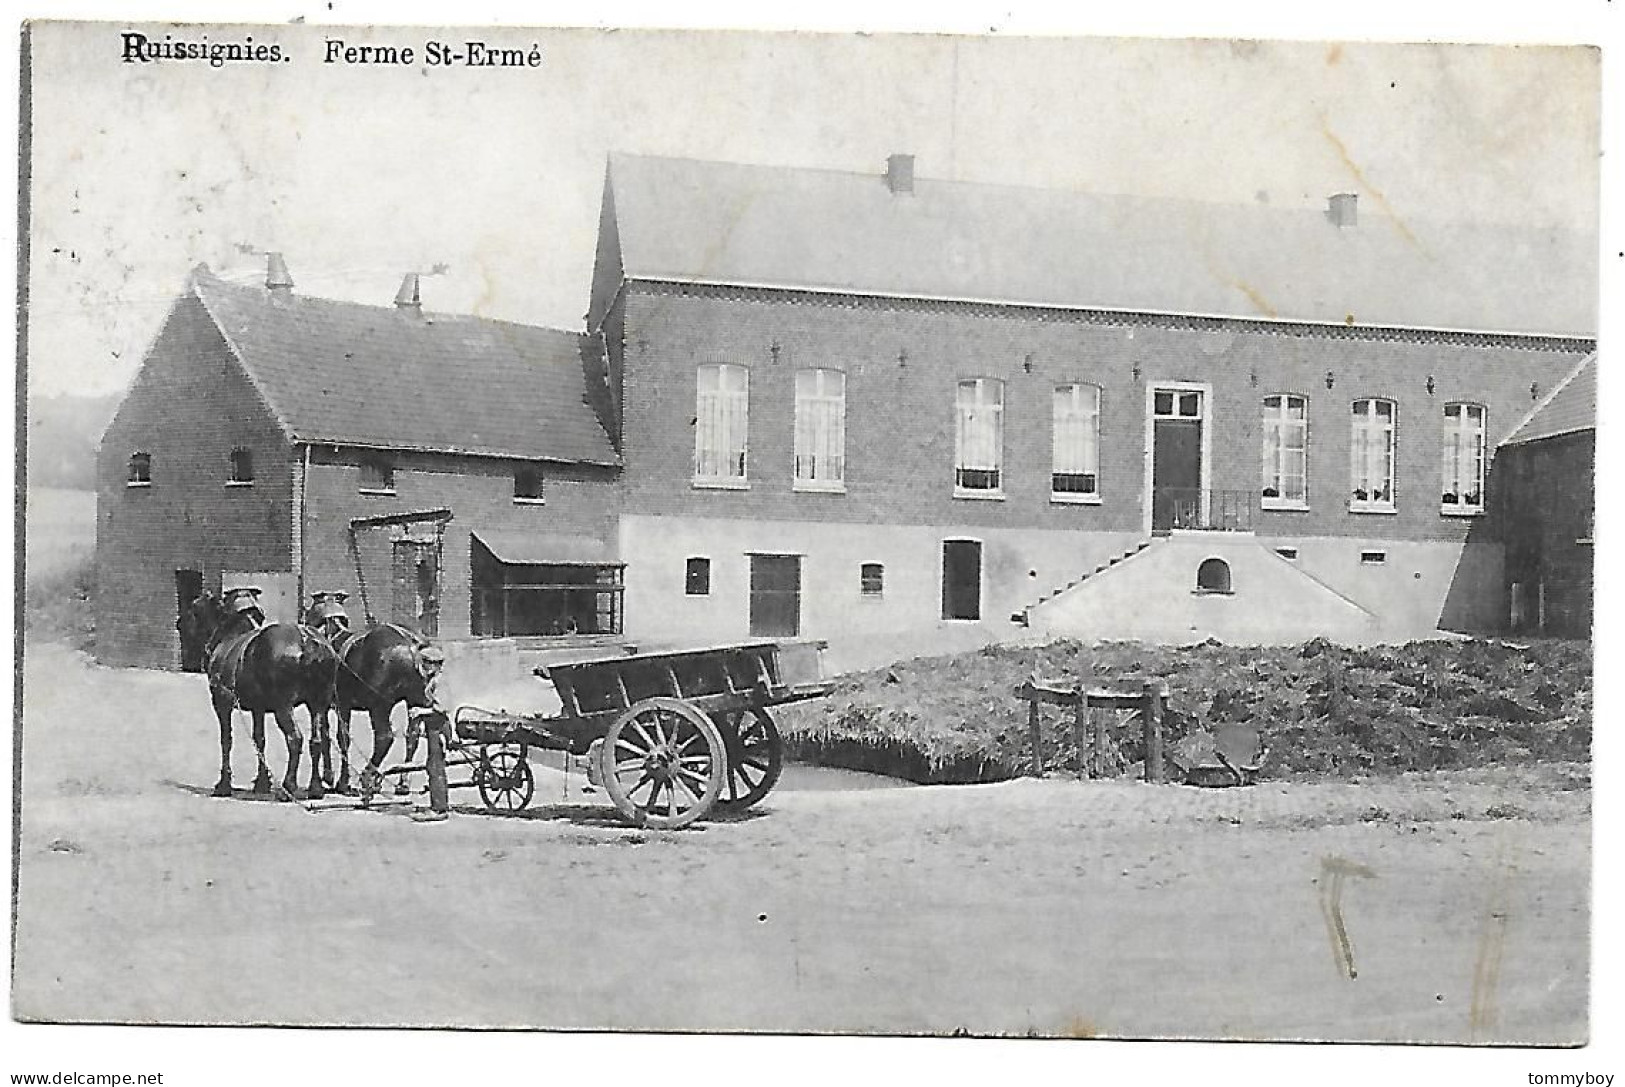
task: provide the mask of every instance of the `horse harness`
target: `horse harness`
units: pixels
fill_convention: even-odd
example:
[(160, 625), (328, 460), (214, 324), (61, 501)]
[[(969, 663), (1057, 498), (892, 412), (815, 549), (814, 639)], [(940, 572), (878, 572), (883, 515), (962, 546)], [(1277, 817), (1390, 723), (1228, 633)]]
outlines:
[[(267, 625), (258, 625), (253, 628), (217, 643), (208, 653), (205, 664), (211, 691), (218, 694), (225, 694), (231, 697), (234, 708), (243, 709), (237, 690), (243, 661), (249, 648), (257, 638), (271, 628)], [(300, 626), (301, 638), (309, 636), (311, 632)]]

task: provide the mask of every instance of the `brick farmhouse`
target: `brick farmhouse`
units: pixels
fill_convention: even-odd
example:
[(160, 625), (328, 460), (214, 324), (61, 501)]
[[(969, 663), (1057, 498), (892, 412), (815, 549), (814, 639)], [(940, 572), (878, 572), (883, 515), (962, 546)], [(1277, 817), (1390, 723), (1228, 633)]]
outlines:
[(1114, 197), (916, 178), (912, 157), (896, 155), (875, 175), (612, 155), (606, 177), (586, 330), (580, 334), (421, 311), (410, 278), (393, 308), (301, 297), (275, 261), (263, 287), (223, 283), (200, 267), (172, 311), (101, 448), (98, 539), (100, 655), (113, 662), (173, 666), (183, 659), (174, 628), (177, 603), (198, 589), (253, 578), (286, 610), (315, 589), (363, 590), (370, 610), (451, 638), (503, 635), (567, 644), (610, 637), (651, 644), (760, 637), (823, 637), (852, 661), (1043, 632), (1166, 640), (1396, 639), (1449, 629), (1503, 629), (1533, 583), (1528, 548), (1509, 558), (1511, 515), (1528, 505), (1504, 484), (1495, 453), (1594, 351), (1594, 254), (1587, 239), (1556, 230), (1361, 219), (1351, 193), (1312, 211)]

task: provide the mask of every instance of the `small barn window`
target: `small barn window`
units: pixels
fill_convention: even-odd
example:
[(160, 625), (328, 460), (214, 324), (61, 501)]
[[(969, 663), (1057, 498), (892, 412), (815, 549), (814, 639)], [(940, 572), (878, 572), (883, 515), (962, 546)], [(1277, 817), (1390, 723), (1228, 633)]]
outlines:
[(1371, 566), (1385, 565), (1387, 560), (1387, 552), (1382, 550), (1363, 550), (1360, 555), (1360, 564)]
[(1197, 592), (1227, 594), (1232, 592), (1231, 574), (1229, 566), (1224, 560), (1217, 558), (1209, 558), (1202, 562), (1197, 570), (1196, 588)]
[(691, 596), (705, 596), (710, 595), (711, 565), (708, 557), (691, 557), (686, 560), (685, 577), (685, 594)]
[(517, 502), (540, 503), (544, 501), (544, 481), (542, 469), (535, 466), (524, 466), (515, 468), (513, 498)]
[(228, 483), (235, 485), (253, 484), (255, 477), (252, 451), (239, 448), (232, 451), (230, 455), (230, 471)]
[(129, 459), (127, 469), (127, 486), (147, 486), (151, 484), (151, 454), (144, 452), (134, 452)]
[(1281, 557), (1289, 561), (1296, 561), (1299, 556), (1299, 550), (1295, 547), (1279, 547), (1274, 550)]
[(883, 595), (884, 585), (884, 566), (879, 563), (863, 563), (860, 568), (860, 594), (867, 597), (878, 597)]
[(367, 456), (360, 463), (360, 491), (372, 493), (394, 493), (395, 488), (394, 466), (390, 460), (381, 456)]

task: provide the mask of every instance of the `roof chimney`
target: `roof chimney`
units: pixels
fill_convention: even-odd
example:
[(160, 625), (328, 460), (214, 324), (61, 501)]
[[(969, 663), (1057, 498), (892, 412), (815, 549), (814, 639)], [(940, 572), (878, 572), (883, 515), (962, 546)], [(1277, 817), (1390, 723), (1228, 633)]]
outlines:
[(1338, 228), (1357, 226), (1357, 193), (1339, 193), (1329, 196), (1327, 215), (1328, 220)]
[(888, 156), (885, 178), (888, 189), (894, 194), (912, 194), (914, 190), (914, 155), (898, 153)]
[(421, 314), (421, 303), (419, 277), (418, 273), (408, 273), (404, 277), (401, 285), (394, 300), (395, 306), (399, 309)]
[(281, 253), (277, 252), (269, 252), (267, 256), (267, 269), (265, 285), (269, 291), (286, 293), (291, 292), (294, 285)]

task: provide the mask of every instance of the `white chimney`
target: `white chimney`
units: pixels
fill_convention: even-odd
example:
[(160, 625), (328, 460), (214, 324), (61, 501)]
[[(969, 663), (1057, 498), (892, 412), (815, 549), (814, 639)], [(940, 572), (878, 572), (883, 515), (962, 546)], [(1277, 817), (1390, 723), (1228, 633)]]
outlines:
[(1337, 193), (1328, 198), (1327, 219), (1339, 228), (1357, 226), (1357, 193)]
[(888, 156), (885, 178), (888, 189), (894, 194), (912, 194), (914, 190), (914, 155), (899, 153)]
[(281, 253), (277, 252), (269, 252), (267, 256), (267, 271), (265, 284), (268, 290), (279, 293), (290, 293), (294, 285)]

